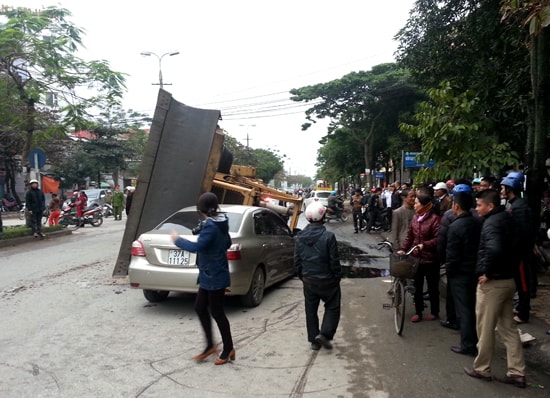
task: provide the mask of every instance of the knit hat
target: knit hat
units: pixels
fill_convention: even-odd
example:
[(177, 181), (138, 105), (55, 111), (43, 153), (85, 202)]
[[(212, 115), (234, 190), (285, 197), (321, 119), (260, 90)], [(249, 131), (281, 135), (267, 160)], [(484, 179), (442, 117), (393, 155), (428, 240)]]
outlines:
[(211, 215), (217, 212), (218, 206), (218, 199), (216, 195), (211, 192), (204, 192), (199, 198), (197, 204), (197, 210), (207, 215)]

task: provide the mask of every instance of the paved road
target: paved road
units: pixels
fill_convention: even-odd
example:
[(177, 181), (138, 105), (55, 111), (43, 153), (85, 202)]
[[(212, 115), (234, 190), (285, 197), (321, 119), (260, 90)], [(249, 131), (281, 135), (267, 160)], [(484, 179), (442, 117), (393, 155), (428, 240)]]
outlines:
[[(382, 308), (387, 299), (388, 278), (343, 279), (343, 303), (341, 323), (332, 350), (310, 351), (306, 338), (301, 283), (295, 277), (268, 290), (264, 302), (257, 308), (249, 309), (241, 307), (237, 299), (229, 299), (227, 309), (233, 331), (237, 353), (236, 361), (224, 366), (213, 366), (213, 359), (197, 364), (190, 358), (202, 348), (203, 341), (198, 321), (192, 308), (193, 296), (172, 294), (165, 303), (154, 305), (147, 303), (139, 290), (131, 290), (125, 280), (111, 278), (125, 222), (106, 221), (101, 228), (86, 228), (66, 239), (35, 242), (0, 250), (0, 263), (3, 275), (12, 275), (0, 281), (0, 397), (345, 397), (437, 397), (507, 396), (524, 397), (545, 397), (548, 391), (535, 387), (522, 390), (498, 383), (488, 383), (470, 379), (462, 373), (462, 367), (471, 364), (471, 358), (453, 354), (448, 348), (459, 340), (457, 333), (440, 327), (437, 322), (407, 323), (402, 338), (393, 333), (392, 313)], [(344, 225), (328, 224), (341, 239), (369, 251), (378, 237), (352, 234), (350, 223)], [(529, 382), (550, 388), (547, 362), (539, 362), (528, 350)], [(494, 373), (503, 374), (503, 351), (498, 347)], [(535, 319), (532, 328), (544, 326)]]

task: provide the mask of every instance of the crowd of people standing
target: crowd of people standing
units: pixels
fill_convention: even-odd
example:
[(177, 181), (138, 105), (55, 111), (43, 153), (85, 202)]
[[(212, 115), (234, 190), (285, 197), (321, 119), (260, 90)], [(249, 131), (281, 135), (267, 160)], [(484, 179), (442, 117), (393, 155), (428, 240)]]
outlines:
[[(511, 172), (501, 180), (491, 177), (469, 180), (463, 179), (418, 186), (412, 189), (397, 182), (389, 185), (383, 192), (378, 187), (366, 194), (357, 188), (350, 200), (354, 214), (354, 231), (362, 230), (359, 204), (367, 208), (369, 220), (367, 231), (380, 210), (386, 208), (392, 223), (388, 238), (399, 252), (406, 252), (414, 246), (418, 247), (411, 255), (419, 260), (414, 282), (415, 290), (414, 298), (415, 312), (411, 322), (440, 320), (441, 326), (461, 331), (459, 344), (450, 348), (454, 353), (474, 356), (473, 367), (463, 369), (468, 376), (488, 381), (492, 380), (491, 365), (495, 343), (495, 335), (498, 334), (507, 351), (507, 372), (505, 377), (497, 380), (525, 388), (525, 364), (517, 325), (529, 322), (530, 301), (537, 284), (534, 266), (537, 230), (534, 226), (531, 211), (523, 197), (524, 175), (520, 172)], [(447, 274), (447, 290), (445, 306), (446, 318), (440, 319), (439, 279), (442, 266)], [(424, 298), (429, 299), (429, 314), (424, 314)], [(380, 202), (370, 208), (374, 197)], [(427, 284), (427, 297), (424, 292)]]

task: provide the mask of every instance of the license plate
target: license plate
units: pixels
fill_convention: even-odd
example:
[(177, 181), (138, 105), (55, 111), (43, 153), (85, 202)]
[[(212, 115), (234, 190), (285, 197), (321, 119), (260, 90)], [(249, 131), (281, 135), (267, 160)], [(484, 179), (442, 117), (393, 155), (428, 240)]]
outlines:
[(190, 259), (190, 253), (187, 251), (182, 250), (170, 249), (169, 251), (168, 264), (171, 265), (185, 265), (185, 266), (189, 265)]

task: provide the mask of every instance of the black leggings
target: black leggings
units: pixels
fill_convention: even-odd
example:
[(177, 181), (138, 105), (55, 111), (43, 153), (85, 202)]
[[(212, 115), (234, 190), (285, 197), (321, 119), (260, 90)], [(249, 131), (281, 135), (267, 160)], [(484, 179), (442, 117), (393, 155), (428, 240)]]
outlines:
[(207, 348), (213, 347), (214, 343), (212, 335), (211, 315), (217, 323), (222, 339), (223, 345), (223, 351), (221, 357), (225, 358), (233, 348), (233, 344), (229, 322), (224, 311), (224, 303), (225, 289), (213, 290), (207, 290), (199, 288), (195, 303), (195, 311), (198, 315), (207, 341)]
[(440, 268), (438, 264), (432, 263), (420, 263), (414, 280), (415, 292), (414, 297), (416, 315), (422, 315), (424, 307), (423, 294), (424, 280), (426, 279), (430, 301), (430, 310), (431, 314), (438, 317), (439, 315), (439, 286)]

